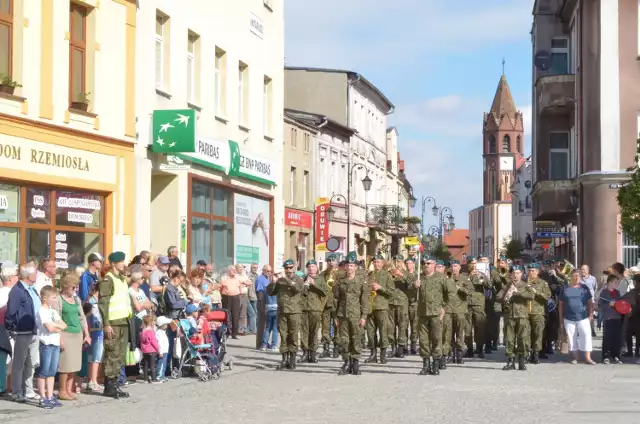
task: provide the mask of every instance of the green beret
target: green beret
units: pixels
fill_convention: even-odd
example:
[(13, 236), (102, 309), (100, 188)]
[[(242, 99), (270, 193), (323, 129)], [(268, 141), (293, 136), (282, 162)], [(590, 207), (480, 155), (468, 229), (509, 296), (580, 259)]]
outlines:
[(436, 265), (443, 265), (445, 264), (443, 260), (436, 260)]
[(125, 261), (125, 257), (126, 257), (125, 253), (120, 251), (116, 251), (109, 254), (108, 259), (110, 263), (116, 263)]
[(307, 268), (310, 265), (317, 265), (317, 263), (314, 259), (312, 259), (310, 260), (306, 263)]
[(433, 256), (431, 255), (427, 255), (422, 258), (422, 262), (427, 262), (431, 261), (432, 262), (436, 260), (437, 259)]
[(531, 263), (526, 266), (530, 269), (539, 269), (540, 267), (540, 265), (538, 263), (534, 262), (535, 263)]
[(452, 260), (449, 262), (451, 266), (452, 265), (460, 264), (460, 261), (456, 260)]
[(374, 257), (374, 259), (379, 260), (384, 260), (384, 256), (381, 254), (376, 254)]
[(500, 261), (507, 261), (508, 258), (504, 255), (501, 255), (499, 258)]
[(406, 263), (411, 262), (415, 262), (415, 258), (413, 257), (408, 257), (404, 262)]
[(523, 271), (523, 267), (519, 265), (512, 265), (510, 269), (510, 272), (517, 271), (515, 270)]
[(346, 263), (351, 264), (355, 264), (359, 261), (357, 261), (357, 256), (356, 252), (349, 252), (346, 257)]
[(400, 261), (404, 260), (404, 259), (403, 255), (399, 254), (397, 255), (395, 255), (393, 259), (396, 260), (400, 260)]
[(476, 261), (476, 258), (473, 256), (467, 256), (466, 261), (468, 263)]
[(337, 260), (337, 256), (334, 254), (329, 254), (328, 256), (327, 254), (326, 261), (335, 261)]
[(487, 257), (484, 253), (480, 253), (479, 255), (478, 253), (478, 258), (487, 258)]
[(284, 261), (282, 266), (285, 267), (292, 266), (294, 265), (294, 261), (292, 259), (288, 259)]

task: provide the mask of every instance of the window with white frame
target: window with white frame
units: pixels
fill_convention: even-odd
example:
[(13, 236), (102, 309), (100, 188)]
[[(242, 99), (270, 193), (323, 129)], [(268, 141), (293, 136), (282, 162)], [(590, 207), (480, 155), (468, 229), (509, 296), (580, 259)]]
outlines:
[(310, 190), (309, 183), (309, 173), (308, 171), (304, 171), (303, 176), (302, 187), (303, 185), (303, 192), (302, 207), (306, 208), (308, 206), (309, 188)]
[(271, 135), (272, 109), (272, 103), (271, 99), (272, 95), (272, 82), (271, 78), (265, 75), (263, 85), (263, 132), (265, 136)]
[(248, 122), (247, 110), (248, 94), (248, 66), (240, 61), (238, 69), (238, 119), (239, 125), (247, 126)]
[(195, 46), (197, 37), (193, 34), (189, 33), (188, 36), (187, 64), (187, 96), (188, 102), (195, 103), (196, 81), (196, 75)]
[(569, 39), (566, 37), (554, 37), (551, 41), (551, 56), (549, 73), (553, 75), (559, 75), (568, 74), (570, 67), (569, 61), (570, 57), (569, 50)]
[(569, 179), (569, 171), (570, 151), (569, 147), (570, 141), (570, 132), (551, 132), (549, 138), (549, 180), (565, 180)]
[(156, 88), (162, 89), (164, 85), (164, 44), (165, 22), (165, 17), (158, 14), (156, 15), (155, 36), (155, 84)]
[(638, 243), (631, 240), (623, 231), (622, 236), (622, 250), (622, 262), (625, 268), (629, 268), (638, 264), (640, 260), (640, 251), (638, 247)]
[(222, 65), (223, 53), (218, 51), (217, 48), (215, 52), (214, 73), (214, 115), (219, 115), (221, 111), (221, 97), (222, 69)]
[(296, 196), (295, 195), (295, 186), (296, 172), (296, 168), (291, 166), (290, 171), (290, 176), (289, 180), (290, 190), (290, 194), (289, 201), (290, 205), (295, 205)]

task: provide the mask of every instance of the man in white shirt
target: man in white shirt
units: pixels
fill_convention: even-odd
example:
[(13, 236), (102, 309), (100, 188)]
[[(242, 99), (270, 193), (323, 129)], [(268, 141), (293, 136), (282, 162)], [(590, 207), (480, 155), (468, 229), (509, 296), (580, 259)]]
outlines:
[(54, 277), (55, 279), (57, 269), (55, 261), (52, 259), (47, 258), (40, 262), (40, 269), (37, 273), (36, 281), (35, 286), (36, 292), (39, 294), (41, 290), (44, 286), (54, 286)]

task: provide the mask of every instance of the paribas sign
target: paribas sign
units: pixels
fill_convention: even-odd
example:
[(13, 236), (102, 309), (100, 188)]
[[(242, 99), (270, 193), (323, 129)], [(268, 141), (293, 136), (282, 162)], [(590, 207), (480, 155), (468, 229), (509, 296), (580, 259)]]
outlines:
[(248, 158), (244, 156), (240, 156), (240, 168), (246, 168), (246, 170), (262, 174), (269, 175), (271, 174), (271, 164), (256, 159)]

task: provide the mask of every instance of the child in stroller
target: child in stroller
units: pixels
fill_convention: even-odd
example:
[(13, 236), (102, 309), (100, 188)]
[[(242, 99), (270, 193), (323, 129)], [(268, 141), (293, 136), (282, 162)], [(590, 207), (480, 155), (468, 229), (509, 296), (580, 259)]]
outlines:
[(180, 319), (178, 322), (180, 329), (180, 337), (185, 349), (181, 356), (178, 368), (172, 370), (172, 378), (181, 378), (183, 368), (191, 368), (198, 376), (203, 381), (207, 381), (212, 378), (218, 379), (221, 371), (219, 365), (218, 356), (214, 347), (207, 339), (210, 339), (210, 333), (208, 324), (200, 312), (200, 308), (194, 304), (189, 304), (185, 310), (186, 318)]
[(229, 312), (225, 309), (216, 309), (212, 311), (208, 305), (204, 305), (203, 307), (201, 316), (204, 316), (208, 324), (212, 344), (220, 362), (230, 370), (233, 368), (233, 362), (231, 358), (226, 356), (226, 343), (229, 333)]

